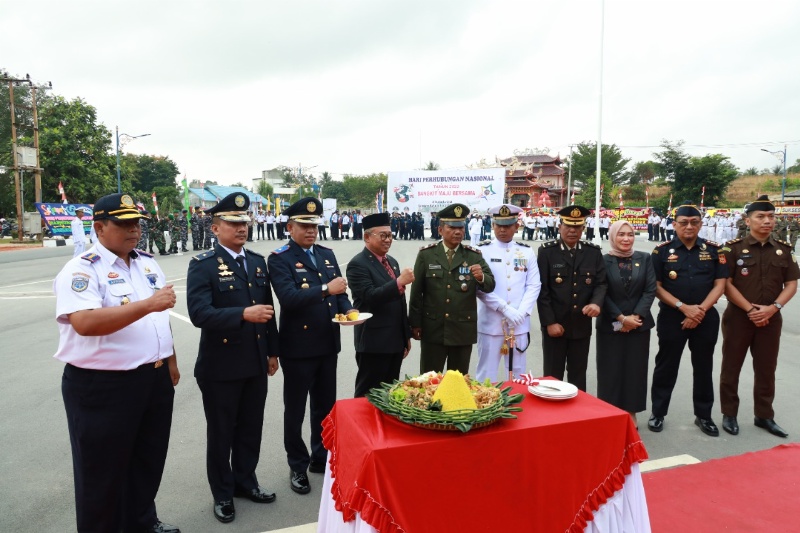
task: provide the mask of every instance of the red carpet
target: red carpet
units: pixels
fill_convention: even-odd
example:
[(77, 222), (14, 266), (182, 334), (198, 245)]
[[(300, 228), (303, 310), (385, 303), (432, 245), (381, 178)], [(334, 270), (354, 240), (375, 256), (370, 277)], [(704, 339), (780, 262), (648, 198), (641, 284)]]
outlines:
[(800, 443), (776, 446), (771, 449), (660, 471), (642, 474), (653, 533), (673, 532), (690, 533), (740, 532), (744, 533), (800, 531), (800, 522), (797, 511), (800, 504)]

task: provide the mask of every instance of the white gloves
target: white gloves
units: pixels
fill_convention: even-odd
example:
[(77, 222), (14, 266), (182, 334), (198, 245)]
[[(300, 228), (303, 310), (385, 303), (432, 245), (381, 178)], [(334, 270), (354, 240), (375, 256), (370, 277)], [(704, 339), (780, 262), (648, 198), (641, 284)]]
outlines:
[(509, 322), (511, 324), (515, 326), (522, 324), (526, 318), (524, 314), (519, 311), (511, 306), (505, 304), (498, 309), (506, 318)]

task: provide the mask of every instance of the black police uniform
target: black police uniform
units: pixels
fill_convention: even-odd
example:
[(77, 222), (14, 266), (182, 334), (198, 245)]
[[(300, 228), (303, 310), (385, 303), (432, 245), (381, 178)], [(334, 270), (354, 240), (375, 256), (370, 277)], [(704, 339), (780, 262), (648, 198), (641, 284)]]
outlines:
[[(333, 250), (317, 244), (312, 245), (313, 259), (297, 243), (290, 239), (289, 243), (273, 251), (268, 259), (271, 282), (280, 305), (280, 359), (284, 377), (284, 443), (290, 469), (295, 473), (305, 473), (310, 464), (317, 469), (325, 464), (326, 452), (322, 444), (321, 424), (334, 405), (336, 398), (336, 374), (338, 354), (341, 348), (340, 337), (340, 326), (331, 322), (337, 313), (345, 313), (353, 308), (346, 294), (326, 295), (321, 286), (342, 275)], [(313, 217), (322, 216), (322, 205), (316, 198), (303, 198), (284, 211), (292, 223), (318, 223)], [(302, 430), (307, 399), (310, 395), (311, 454), (303, 441)], [(300, 220), (292, 217), (308, 217)]]
[[(195, 256), (189, 265), (187, 277), (187, 300), (189, 316), (193, 324), (202, 329), (194, 373), (201, 391), (207, 424), (207, 447), (206, 462), (209, 485), (215, 502), (231, 500), (235, 492), (248, 492), (259, 487), (255, 472), (259, 458), (263, 425), (263, 416), (268, 387), (268, 356), (278, 356), (278, 333), (275, 318), (265, 323), (255, 323), (243, 320), (244, 309), (253, 305), (273, 305), (266, 262), (262, 255), (243, 248), (244, 264), (240, 264), (229, 251), (217, 243), (212, 250)], [(207, 212), (209, 219), (220, 213), (239, 211), (246, 216), (247, 195), (233, 193)], [(234, 204), (237, 197), (242, 206)]]
[[(663, 417), (667, 415), (673, 389), (677, 379), (681, 356), (688, 341), (693, 368), (693, 400), (695, 416), (701, 419), (710, 419), (714, 398), (714, 391), (712, 374), (714, 349), (717, 341), (720, 323), (719, 315), (713, 305), (706, 313), (701, 323), (694, 329), (682, 329), (681, 323), (686, 318), (680, 310), (659, 301), (660, 310), (657, 319), (657, 331), (659, 342), (659, 349), (656, 357), (651, 390), (652, 412), (655, 417)], [(718, 244), (698, 237), (695, 244), (690, 250), (677, 237), (671, 241), (663, 243), (654, 249), (652, 256), (657, 281), (661, 283), (661, 287), (685, 304), (694, 305), (701, 304), (713, 288), (715, 280), (729, 277), (727, 265), (719, 261)]]

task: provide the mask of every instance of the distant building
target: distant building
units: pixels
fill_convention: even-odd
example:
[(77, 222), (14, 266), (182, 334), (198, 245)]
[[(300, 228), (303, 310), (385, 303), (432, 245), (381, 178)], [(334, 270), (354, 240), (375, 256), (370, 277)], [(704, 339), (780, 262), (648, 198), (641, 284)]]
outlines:
[(538, 155), (520, 155), (496, 161), (506, 169), (506, 198), (509, 203), (525, 208), (558, 207), (567, 205), (568, 201), (565, 180), (565, 170), (561, 167), (562, 163), (559, 155), (553, 157), (549, 155), (542, 154)]

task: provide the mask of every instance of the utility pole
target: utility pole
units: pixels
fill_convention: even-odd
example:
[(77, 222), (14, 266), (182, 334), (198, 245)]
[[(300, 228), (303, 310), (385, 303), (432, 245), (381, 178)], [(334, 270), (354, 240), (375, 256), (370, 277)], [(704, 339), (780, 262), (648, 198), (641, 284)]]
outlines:
[(16, 203), (18, 234), (18, 240), (22, 241), (24, 232), (23, 227), (23, 214), (19, 171), (17, 147), (16, 122), (14, 99), (14, 82), (23, 80), (18, 80), (8, 79), (10, 99), (11, 123), (13, 161), (13, 163)]

